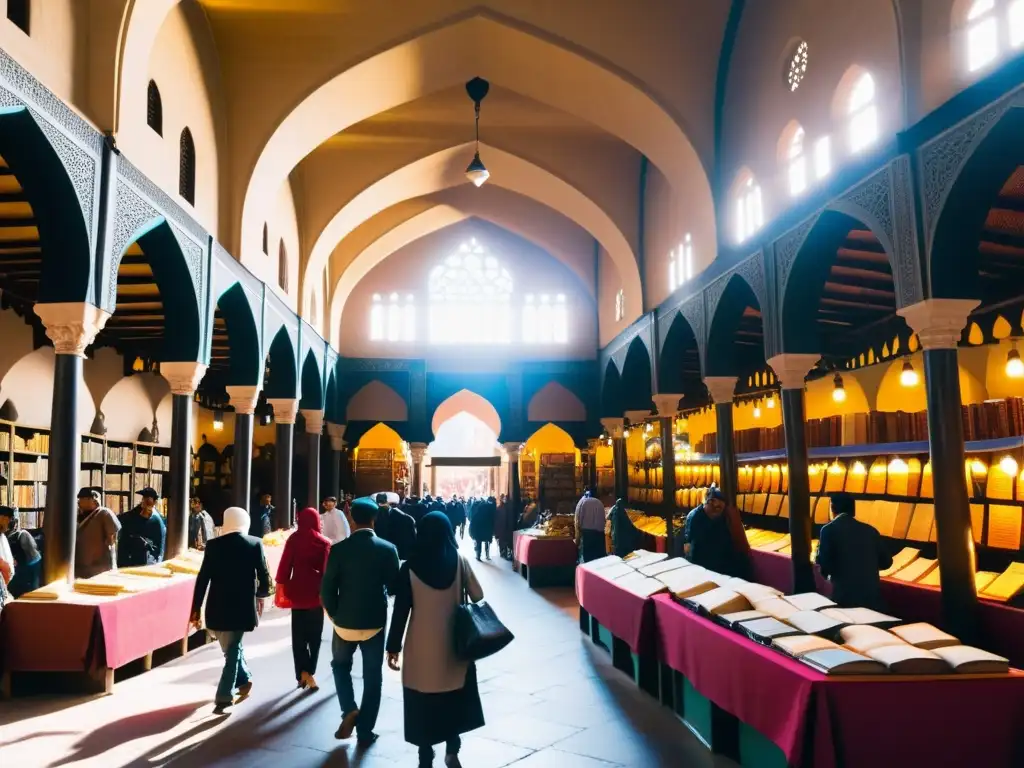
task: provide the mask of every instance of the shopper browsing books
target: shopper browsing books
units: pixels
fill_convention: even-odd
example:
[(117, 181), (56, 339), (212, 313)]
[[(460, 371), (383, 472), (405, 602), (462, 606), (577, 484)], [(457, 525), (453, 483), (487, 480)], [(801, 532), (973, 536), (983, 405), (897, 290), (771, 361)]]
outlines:
[(75, 578), (89, 578), (114, 569), (119, 561), (123, 565), (144, 565), (147, 561), (136, 562), (120, 561), (118, 556), (118, 532), (122, 529), (122, 525), (111, 510), (101, 505), (98, 491), (88, 488), (83, 488), (77, 493), (78, 513), (75, 552)]
[(204, 508), (202, 499), (198, 497), (191, 497), (190, 502), (190, 512), (188, 524), (188, 546), (201, 551), (205, 550), (207, 542), (214, 537), (214, 523), (212, 518)]
[(852, 496), (844, 492), (830, 494), (830, 503), (833, 520), (822, 528), (819, 537), (819, 547), (816, 560), (823, 576), (831, 580), (833, 587), (833, 598), (840, 607), (866, 607), (883, 611), (881, 596), (879, 571), (889, 568), (892, 564), (892, 558), (884, 548), (879, 531), (872, 526), (855, 519), (855, 502)]
[(142, 566), (162, 562), (164, 553), (166, 537), (166, 528), (163, 518), (156, 509), (156, 503), (160, 496), (152, 487), (147, 487), (138, 492), (142, 501), (130, 511), (117, 517), (121, 527), (117, 543), (117, 565), (122, 566)]
[(686, 519), (684, 533), (684, 543), (688, 559), (693, 563), (719, 573), (743, 578), (749, 571), (748, 553), (738, 545), (727, 510), (724, 494), (716, 487), (712, 486), (708, 491), (705, 502), (691, 510)]
[(347, 538), (350, 534), (350, 526), (345, 514), (337, 506), (337, 498), (333, 496), (328, 496), (323, 499), (321, 517), (321, 532), (334, 544)]
[(41, 556), (34, 538), (29, 532), (20, 527), (16, 511), (10, 507), (0, 506), (0, 538), (6, 537), (12, 556), (15, 573), (8, 586), (11, 596), (16, 598), (39, 587), (41, 566)]

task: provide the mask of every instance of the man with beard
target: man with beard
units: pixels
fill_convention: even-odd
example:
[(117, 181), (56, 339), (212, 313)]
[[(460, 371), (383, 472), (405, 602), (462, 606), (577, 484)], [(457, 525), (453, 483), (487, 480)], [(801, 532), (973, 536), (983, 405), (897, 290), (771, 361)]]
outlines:
[(78, 514), (75, 554), (75, 578), (88, 578), (114, 569), (118, 563), (116, 552), (118, 534), (122, 527), (118, 519), (110, 509), (101, 506), (99, 491), (83, 487), (77, 494)]

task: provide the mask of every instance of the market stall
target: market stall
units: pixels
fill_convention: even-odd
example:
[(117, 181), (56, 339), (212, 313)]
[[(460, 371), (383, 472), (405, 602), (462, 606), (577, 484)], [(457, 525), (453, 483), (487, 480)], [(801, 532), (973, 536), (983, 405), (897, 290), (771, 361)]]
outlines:
[(573, 576), (578, 556), (575, 542), (571, 533), (558, 533), (552, 534), (540, 528), (532, 528), (513, 532), (513, 565), (531, 587), (568, 586), (573, 585)]

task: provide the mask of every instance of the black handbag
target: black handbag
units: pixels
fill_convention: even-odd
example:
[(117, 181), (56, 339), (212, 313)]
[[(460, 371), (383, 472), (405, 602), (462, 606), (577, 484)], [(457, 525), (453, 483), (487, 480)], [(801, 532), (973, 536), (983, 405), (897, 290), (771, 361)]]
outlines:
[(463, 571), (461, 589), (461, 600), (455, 611), (453, 632), (455, 657), (462, 661), (474, 662), (492, 655), (506, 647), (514, 638), (513, 634), (503, 625), (490, 605), (484, 601), (473, 603), (468, 600), (465, 575)]

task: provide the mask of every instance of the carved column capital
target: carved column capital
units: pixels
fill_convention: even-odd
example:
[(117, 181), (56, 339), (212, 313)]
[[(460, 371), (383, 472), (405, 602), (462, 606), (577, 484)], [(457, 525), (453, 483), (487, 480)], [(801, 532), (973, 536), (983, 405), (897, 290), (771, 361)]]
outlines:
[(426, 443), (418, 442), (410, 443), (410, 452), (414, 463), (419, 463), (423, 461), (425, 453), (428, 447)]
[(816, 365), (821, 356), (816, 354), (782, 353), (767, 360), (768, 365), (773, 369), (783, 389), (803, 389), (808, 372)]
[(956, 349), (969, 315), (981, 302), (973, 299), (928, 299), (897, 310), (897, 314), (903, 317), (918, 336), (922, 349)]
[(190, 396), (194, 394), (208, 367), (206, 364), (195, 362), (162, 362), (160, 366), (160, 373), (169, 383), (172, 394)]
[(624, 418), (612, 417), (607, 417), (600, 420), (601, 423), (609, 437), (614, 438), (620, 438), (623, 436)]
[(267, 401), (274, 411), (274, 420), (276, 424), (294, 425), (298, 410), (299, 400), (290, 398), (274, 398)]
[(47, 337), (53, 341), (56, 354), (76, 355), (83, 358), (86, 349), (95, 339), (111, 315), (107, 312), (91, 304), (84, 302), (63, 302), (59, 303), (38, 303), (34, 305), (34, 311), (45, 326)]
[(650, 410), (636, 409), (634, 410), (628, 410), (624, 412), (624, 418), (629, 420), (630, 424), (633, 425), (639, 424), (651, 417)]
[(344, 436), (347, 425), (328, 422), (326, 424), (326, 430), (329, 437), (341, 440)]
[(517, 462), (519, 459), (519, 454), (521, 443), (517, 442), (506, 442), (503, 444), (510, 462)]
[(652, 396), (652, 400), (660, 417), (673, 418), (678, 410), (683, 396), (675, 394), (658, 394)]
[(226, 389), (229, 397), (229, 401), (237, 414), (249, 415), (253, 414), (258, 400), (261, 388), (258, 386), (227, 386)]
[(708, 377), (703, 380), (712, 397), (713, 401), (716, 405), (722, 405), (733, 401), (738, 377), (722, 376), (718, 377)]
[(307, 434), (321, 434), (323, 429), (324, 421), (324, 411), (317, 409), (300, 409), (305, 419), (305, 430)]

